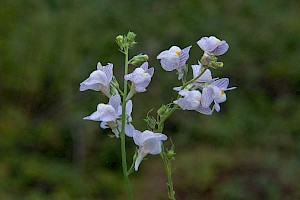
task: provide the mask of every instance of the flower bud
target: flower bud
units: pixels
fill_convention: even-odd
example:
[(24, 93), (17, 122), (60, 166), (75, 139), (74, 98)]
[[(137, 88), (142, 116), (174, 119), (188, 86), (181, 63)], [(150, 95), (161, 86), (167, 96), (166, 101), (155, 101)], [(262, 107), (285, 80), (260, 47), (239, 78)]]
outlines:
[(210, 60), (211, 62), (214, 61), (216, 62), (218, 58), (214, 55), (216, 54), (211, 53), (210, 56)]
[(132, 32), (129, 31), (126, 37), (125, 38), (125, 44), (123, 45), (129, 46), (127, 47), (131, 48), (136, 44), (135, 40), (136, 34)]
[(148, 114), (144, 120), (147, 124), (147, 127), (151, 130), (155, 130), (156, 128), (157, 123), (155, 118), (151, 116), (148, 116)]
[(176, 153), (174, 153), (176, 152), (172, 149), (168, 151), (167, 154), (167, 158), (170, 160), (174, 160), (175, 158)]
[(222, 68), (223, 66), (223, 62), (218, 62), (212, 61), (211, 64), (212, 67), (215, 68)]
[(136, 65), (137, 64), (147, 61), (149, 58), (146, 54), (142, 55), (142, 54), (135, 56), (131, 59), (130, 64)]
[(123, 45), (124, 37), (122, 35), (118, 35), (116, 38), (116, 42), (120, 48), (122, 51), (123, 49)]
[(111, 85), (116, 88), (119, 88), (119, 84), (116, 78), (113, 76), (111, 81)]
[(127, 35), (127, 40), (130, 42), (134, 42), (135, 40), (136, 34), (132, 32), (129, 31)]
[(122, 35), (118, 35), (116, 38), (116, 40), (120, 42), (121, 43), (122, 42), (124, 37)]
[(164, 115), (168, 109), (168, 106), (164, 105), (162, 105), (162, 107), (158, 109), (157, 113), (160, 117)]

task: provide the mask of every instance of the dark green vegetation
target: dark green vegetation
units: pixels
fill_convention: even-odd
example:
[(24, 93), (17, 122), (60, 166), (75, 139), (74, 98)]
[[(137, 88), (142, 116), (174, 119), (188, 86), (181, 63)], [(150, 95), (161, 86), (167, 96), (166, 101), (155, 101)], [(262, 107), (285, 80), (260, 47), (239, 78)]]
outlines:
[[(79, 0), (2, 0), (0, 10), (0, 198), (5, 200), (16, 199), (40, 200), (53, 199), (124, 199), (125, 195), (121, 169), (120, 141), (108, 137), (108, 131), (100, 129), (98, 123), (81, 120), (95, 110), (97, 103), (107, 101), (104, 96), (92, 91), (79, 93), (79, 85), (96, 67), (97, 61), (114, 63), (114, 70), (118, 78), (122, 78), (123, 66), (123, 57), (114, 41), (117, 34), (125, 34), (130, 30), (138, 34), (137, 38), (138, 44), (131, 53), (146, 53), (150, 56), (149, 64), (155, 68), (155, 74), (147, 92), (134, 97), (133, 124), (142, 131), (147, 127), (142, 120), (150, 109), (157, 109), (177, 96), (171, 87), (179, 85), (176, 74), (163, 71), (155, 58), (157, 54), (173, 45), (184, 47), (193, 44), (189, 65), (197, 62), (202, 52), (195, 42), (203, 36), (214, 35), (229, 42), (230, 50), (220, 58), (225, 64), (224, 69), (213, 72), (216, 77), (231, 77), (231, 86), (238, 86), (238, 89), (227, 93), (228, 101), (221, 105), (221, 112), (208, 117), (192, 112), (177, 111), (167, 122), (164, 134), (172, 138), (177, 151), (174, 178), (177, 198), (186, 200), (207, 199), (287, 200), (300, 199), (300, 26), (300, 1), (264, 0), (245, 1), (233, 0), (217, 1), (157, 1), (143, 0), (139, 1)], [(139, 173), (131, 175), (135, 199), (152, 200), (166, 199), (167, 191), (164, 170), (159, 156), (148, 156), (148, 160), (142, 162)], [(134, 151), (133, 142), (127, 141), (129, 153)]]

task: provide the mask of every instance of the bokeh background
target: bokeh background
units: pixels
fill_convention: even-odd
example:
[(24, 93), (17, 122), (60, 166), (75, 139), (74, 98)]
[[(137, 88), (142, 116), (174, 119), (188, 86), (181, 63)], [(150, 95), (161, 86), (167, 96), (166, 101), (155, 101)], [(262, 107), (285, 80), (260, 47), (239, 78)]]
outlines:
[[(117, 35), (133, 31), (137, 34), (138, 45), (131, 51), (131, 55), (146, 53), (150, 56), (149, 64), (155, 68), (155, 74), (147, 92), (134, 97), (133, 124), (140, 130), (147, 129), (143, 119), (151, 108), (153, 116), (160, 106), (177, 97), (172, 88), (180, 84), (176, 74), (163, 71), (156, 57), (158, 53), (176, 44), (182, 48), (193, 44), (189, 64), (195, 64), (202, 53), (196, 42), (203, 36), (214, 35), (227, 41), (230, 46), (229, 51), (219, 59), (225, 63), (223, 70), (213, 71), (214, 77), (230, 77), (230, 86), (239, 86), (236, 90), (227, 93), (228, 101), (222, 104), (221, 112), (206, 116), (193, 112), (178, 111), (167, 121), (164, 133), (170, 137), (175, 145), (177, 154), (173, 174), (177, 199), (186, 200), (209, 199), (250, 200), (293, 200), (300, 199), (300, 26), (300, 1), (256, 0), (248, 1), (236, 0), (212, 1), (180, 0), (166, 1), (151, 0), (129, 1), (89, 0), (1, 0), (0, 11), (0, 200), (22, 199), (27, 200), (61, 200), (76, 199), (81, 200), (126, 199), (122, 176), (119, 140), (108, 137), (109, 131), (99, 129), (99, 123), (81, 120), (94, 111), (98, 103), (108, 101), (102, 94), (93, 91), (79, 92), (79, 85), (96, 67), (97, 61), (114, 63), (115, 76), (122, 79), (123, 65), (123, 55), (119, 52), (114, 40)], [(167, 199), (166, 176), (159, 156), (148, 156), (148, 160), (142, 162), (139, 171), (131, 176), (135, 199), (152, 200)], [(128, 140), (129, 163), (135, 147), (132, 141)]]

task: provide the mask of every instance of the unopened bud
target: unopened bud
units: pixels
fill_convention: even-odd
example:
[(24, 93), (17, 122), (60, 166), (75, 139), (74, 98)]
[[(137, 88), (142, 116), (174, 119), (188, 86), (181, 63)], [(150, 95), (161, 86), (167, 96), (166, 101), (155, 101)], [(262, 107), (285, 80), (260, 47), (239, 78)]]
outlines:
[(131, 64), (135, 65), (146, 61), (150, 58), (148, 56), (144, 54), (145, 55), (140, 54), (140, 55), (135, 56), (131, 59), (130, 64)]
[(123, 50), (124, 44), (123, 45), (124, 39), (125, 38), (121, 35), (118, 35), (116, 38), (116, 42), (120, 48), (122, 50)]
[(215, 61), (211, 62), (211, 66), (214, 68), (222, 68), (223, 66), (223, 62), (213, 62)]
[(132, 32), (129, 31), (127, 35), (127, 39), (128, 41), (133, 42), (135, 41), (136, 34)]
[(125, 38), (125, 45), (129, 47), (130, 48), (131, 48), (136, 44), (135, 40), (136, 34), (132, 32), (131, 33), (130, 30)]
[(122, 42), (123, 40), (123, 36), (122, 35), (118, 35), (116, 38), (117, 41)]
[(158, 109), (157, 113), (159, 116), (163, 116), (166, 112), (168, 110), (168, 106), (164, 105), (162, 105), (162, 107)]
[(168, 151), (167, 154), (167, 158), (170, 160), (174, 160), (175, 158), (176, 153), (175, 153), (173, 149), (172, 149)]

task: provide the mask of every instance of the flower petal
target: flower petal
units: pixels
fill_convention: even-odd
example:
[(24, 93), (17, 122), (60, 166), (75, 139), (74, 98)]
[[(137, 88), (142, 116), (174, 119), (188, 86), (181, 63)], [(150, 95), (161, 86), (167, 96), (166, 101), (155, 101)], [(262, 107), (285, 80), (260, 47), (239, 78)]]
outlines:
[(219, 79), (213, 82), (211, 85), (216, 86), (220, 89), (222, 90), (226, 90), (229, 84), (229, 79), (227, 78), (221, 78), (223, 79)]
[(153, 155), (159, 154), (161, 151), (161, 141), (158, 139), (154, 137), (147, 139), (143, 144), (143, 148), (147, 150), (148, 152), (149, 153)]
[(148, 69), (148, 62), (144, 62), (140, 67), (141, 68), (145, 71)]
[(179, 64), (179, 58), (175, 56), (172, 57), (161, 59), (161, 62), (160, 60), (162, 68), (167, 71), (172, 71), (178, 68)]
[(154, 68), (153, 67), (151, 68), (146, 70), (146, 74), (147, 73), (152, 77), (154, 73)]
[(143, 133), (137, 130), (133, 130), (133, 137), (135, 144), (141, 147), (143, 144), (144, 138), (143, 140), (142, 134)]
[(210, 106), (214, 99), (214, 90), (210, 87), (205, 87), (202, 91), (201, 105), (206, 108)]
[(108, 122), (112, 122), (116, 121), (117, 117), (117, 113), (115, 109), (110, 105), (102, 104), (98, 104), (97, 108), (97, 112), (99, 112), (100, 116), (100, 121)]
[(135, 171), (138, 171), (139, 166), (143, 159), (147, 154), (147, 152), (146, 152), (142, 149), (140, 148), (138, 151), (138, 155), (136, 160), (135, 163)]
[(220, 107), (219, 103), (215, 102), (214, 107), (213, 105), (213, 109), (215, 109), (218, 113), (220, 111)]
[(121, 98), (119, 94), (115, 94), (117, 95), (111, 97), (109, 100), (109, 105), (110, 105), (114, 108), (117, 113), (118, 113), (118, 109), (120, 105), (121, 101)]
[(197, 43), (202, 50), (206, 52), (209, 52), (215, 49), (217, 46), (218, 45), (216, 41), (217, 41), (215, 37), (213, 36), (208, 37), (210, 38), (206, 37), (202, 37), (198, 42), (197, 40)]
[(109, 82), (107, 78), (105, 73), (104, 72), (100, 70), (96, 70), (91, 73), (89, 77), (80, 84), (80, 91), (84, 91), (89, 89), (97, 91), (100, 91), (101, 85), (105, 85), (105, 86), (109, 84)]
[(189, 56), (189, 52), (192, 46), (188, 46), (190, 47), (187, 47), (181, 50), (181, 51), (179, 59), (179, 67), (181, 67), (185, 65), (187, 60), (188, 60)]
[(126, 113), (128, 116), (129, 118), (131, 116), (133, 105), (131, 100), (129, 100), (126, 104)]
[(215, 54), (217, 56), (222, 55), (228, 51), (229, 47), (229, 45), (225, 42), (227, 41), (221, 41), (220, 43), (211, 53)]
[(113, 64), (109, 63), (108, 64), (108, 65), (102, 67), (102, 70), (106, 75), (109, 82), (112, 80), (113, 74)]
[(197, 112), (207, 115), (211, 115), (213, 112), (213, 110), (208, 107), (209, 108), (206, 108), (201, 105), (196, 109)]
[(133, 137), (133, 131), (135, 130), (134, 126), (130, 123), (129, 124), (125, 124), (125, 134), (129, 137)]
[(100, 118), (101, 114), (97, 111), (94, 112), (89, 116), (83, 118), (84, 120), (99, 121), (100, 121)]
[(108, 127), (106, 122), (102, 122), (101, 121), (100, 126), (102, 129), (105, 129), (110, 128)]

